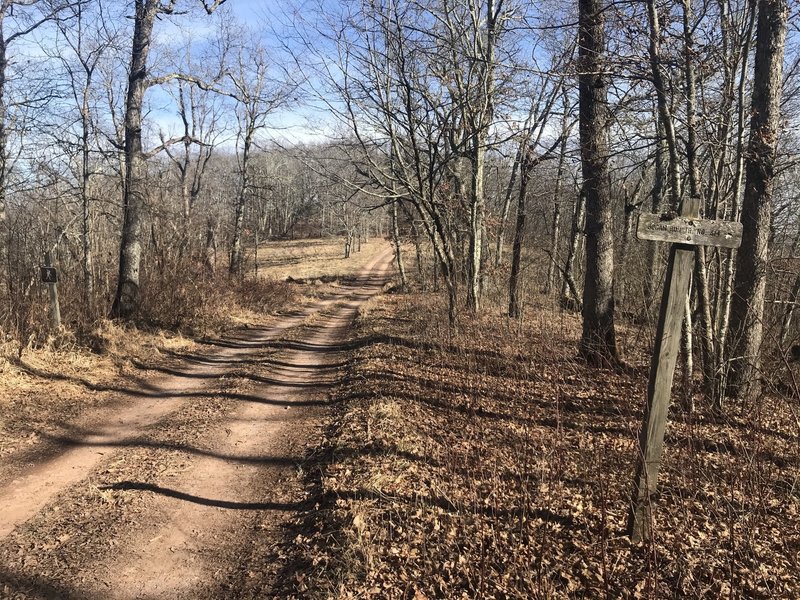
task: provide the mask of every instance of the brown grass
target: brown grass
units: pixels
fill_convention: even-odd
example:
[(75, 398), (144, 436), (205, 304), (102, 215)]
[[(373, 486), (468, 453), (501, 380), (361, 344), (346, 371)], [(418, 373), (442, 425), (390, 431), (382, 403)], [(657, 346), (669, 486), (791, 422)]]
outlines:
[(0, 456), (28, 447), (39, 440), (34, 432), (48, 431), (54, 423), (71, 419), (88, 409), (109, 401), (111, 394), (88, 389), (87, 386), (104, 386), (133, 371), (132, 361), (150, 361), (165, 350), (188, 351), (196, 347), (193, 341), (180, 335), (164, 331), (144, 331), (103, 320), (87, 337), (94, 349), (75, 343), (68, 343), (66, 334), (41, 346), (25, 350), (21, 356), (17, 344), (6, 344), (0, 358)]
[(346, 278), (360, 273), (367, 264), (388, 247), (389, 242), (380, 238), (373, 238), (362, 244), (361, 252), (352, 252), (350, 258), (344, 259), (344, 239), (335, 238), (333, 239), (314, 239), (272, 242), (267, 243), (260, 247), (258, 268), (259, 276), (283, 281), (289, 278), (310, 280), (322, 278)]
[[(724, 419), (716, 418), (699, 403), (696, 414), (672, 413), (651, 542), (633, 547), (624, 533), (647, 373), (647, 359), (640, 342), (631, 373), (591, 369), (574, 358), (580, 324), (577, 317), (548, 309), (530, 310), (525, 324), (494, 314), (464, 320), (458, 335), (437, 324), (446, 322), (442, 305), (434, 296), (389, 296), (372, 302), (359, 323), (364, 346), (355, 353), (351, 375), (338, 394), (342, 415), (309, 471), (320, 498), (297, 539), (304, 578), (292, 578), (285, 595), (316, 598), (792, 598), (800, 589), (800, 436), (784, 397), (764, 397), (757, 406), (732, 406)], [(631, 349), (639, 332), (628, 334)]]

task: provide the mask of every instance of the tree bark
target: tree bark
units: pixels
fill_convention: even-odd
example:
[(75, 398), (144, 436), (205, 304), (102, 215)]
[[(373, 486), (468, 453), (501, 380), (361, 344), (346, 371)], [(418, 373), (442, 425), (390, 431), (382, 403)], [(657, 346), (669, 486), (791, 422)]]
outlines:
[(782, 89), (782, 71), (788, 15), (787, 0), (763, 0), (759, 3), (756, 43), (750, 134), (745, 170), (746, 178), (742, 211), (743, 233), (742, 244), (738, 252), (730, 321), (732, 350), (728, 394), (739, 399), (752, 399), (760, 393), (759, 368), (763, 329), (762, 319), (764, 310), (776, 154), (780, 123), (780, 104)]
[[(729, 342), (730, 323), (735, 271), (736, 250), (729, 250), (724, 253), (724, 266), (720, 279), (720, 302), (717, 311), (717, 321), (716, 352), (720, 363), (716, 366), (713, 396), (717, 409), (721, 408), (723, 399), (727, 392), (727, 382), (729, 371), (727, 364), (731, 350)], [(736, 164), (732, 185), (730, 207), (726, 207), (726, 219), (736, 221), (740, 220), (740, 199), (742, 192), (742, 182), (744, 170), (744, 158), (745, 130), (747, 67), (753, 28), (756, 21), (757, 3), (750, 3), (746, 30), (741, 56), (741, 67), (737, 95), (737, 123), (735, 152)]]
[(474, 312), (480, 309), (481, 284), (481, 274), (483, 265), (485, 196), (484, 187), (484, 177), (487, 139), (494, 115), (495, 91), (495, 59), (496, 45), (499, 32), (497, 28), (502, 1), (496, 6), (495, 0), (486, 0), (486, 30), (477, 39), (476, 56), (480, 75), (479, 96), (475, 101), (477, 111), (470, 107), (471, 119), (470, 152), (471, 174), (470, 228), (469, 245), (467, 299), (467, 309)]
[(8, 181), (8, 166), (7, 162), (8, 156), (8, 126), (6, 122), (8, 115), (6, 95), (6, 70), (8, 62), (4, 24), (9, 2), (2, 2), (0, 13), (0, 282), (7, 286), (11, 284), (8, 269), (8, 238), (6, 228), (8, 219), (6, 213), (6, 197)]
[(584, 194), (586, 201), (586, 270), (583, 297), (583, 331), (580, 343), (580, 354), (591, 364), (599, 365), (616, 364), (620, 361), (614, 322), (614, 243), (612, 225), (612, 207), (609, 180), (608, 153), (608, 141), (607, 76), (605, 72), (605, 32), (604, 7), (601, 0), (579, 0), (579, 113), (581, 158)]
[[(656, 214), (661, 214), (666, 186), (666, 164), (667, 152), (660, 115), (656, 114), (657, 132), (654, 182), (651, 194), (651, 211)], [(652, 241), (647, 243), (647, 273), (644, 291), (645, 303), (642, 316), (649, 315), (655, 301), (655, 291), (657, 280), (657, 266), (661, 255), (659, 244)]]
[(787, 303), (782, 320), (781, 326), (780, 343), (782, 348), (785, 348), (788, 340), (793, 318), (800, 296), (800, 273), (798, 273), (796, 277), (791, 291), (789, 295)]
[(402, 256), (400, 236), (398, 223), (397, 208), (397, 204), (398, 200), (394, 200), (391, 205), (392, 238), (395, 249), (395, 258), (397, 265), (400, 278), (400, 285), (402, 290), (407, 290), (407, 280), (404, 262)]
[(531, 155), (531, 149), (526, 149), (520, 171), (520, 185), (518, 195), (518, 200), (516, 222), (512, 253), (511, 271), (509, 285), (509, 302), (508, 315), (513, 318), (521, 317), (521, 304), (519, 298), (519, 277), (521, 266), (521, 251), (524, 238), (526, 221), (526, 195), (531, 172), (533, 159)]
[(142, 106), (146, 89), (147, 63), (154, 23), (160, 4), (155, 0), (140, 0), (135, 3), (134, 31), (125, 113), (125, 181), (123, 203), (123, 218), (117, 289), (111, 311), (111, 317), (127, 319), (132, 317), (139, 305), (140, 283), (140, 265), (142, 254), (142, 231), (147, 191), (146, 178), (146, 162), (142, 149)]
[(242, 241), (243, 231), (244, 215), (250, 184), (248, 166), (254, 131), (248, 123), (243, 145), (239, 191), (235, 206), (229, 268), (230, 273), (236, 275), (241, 273), (243, 258)]
[(505, 238), (506, 228), (510, 211), (511, 201), (512, 196), (524, 150), (527, 138), (523, 137), (518, 146), (516, 151), (511, 173), (505, 190), (503, 206), (497, 235), (495, 254), (495, 267), (499, 267), (502, 263), (502, 258)]
[(564, 268), (560, 303), (563, 309), (582, 311), (580, 296), (577, 290), (574, 273), (574, 269), (575, 261), (579, 251), (581, 237), (584, 231), (585, 217), (585, 201), (582, 190), (576, 196), (575, 204), (573, 213), (570, 242)]
[(555, 183), (553, 193), (553, 220), (551, 233), (550, 254), (551, 252), (544, 292), (546, 294), (550, 294), (555, 283), (555, 279), (556, 267), (558, 263), (558, 251), (560, 232), (561, 190), (566, 154), (567, 135), (568, 131), (565, 113), (562, 128), (562, 137)]
[(207, 272), (213, 275), (216, 270), (216, 253), (217, 249), (216, 238), (216, 224), (213, 218), (209, 217), (207, 221), (205, 240), (205, 255), (204, 259)]
[[(695, 53), (693, 35), (693, 19), (692, 0), (683, 0), (684, 69), (686, 85), (687, 133), (686, 150), (690, 192), (693, 197), (701, 197), (699, 169), (697, 163), (698, 146), (696, 130), (696, 76), (694, 63)], [(694, 272), (696, 281), (694, 287), (697, 296), (700, 315), (701, 333), (702, 361), (704, 380), (704, 388), (713, 393), (714, 370), (717, 363), (713, 339), (714, 329), (711, 313), (711, 305), (705, 247), (700, 246), (696, 249)], [(705, 202), (700, 202), (706, 213)], [(691, 317), (691, 312), (687, 313)]]

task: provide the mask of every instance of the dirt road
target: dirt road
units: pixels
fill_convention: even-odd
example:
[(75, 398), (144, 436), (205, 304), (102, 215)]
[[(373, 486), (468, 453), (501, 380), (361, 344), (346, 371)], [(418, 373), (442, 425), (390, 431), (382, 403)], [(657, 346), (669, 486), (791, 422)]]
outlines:
[(327, 391), (342, 376), (350, 324), (360, 304), (380, 290), (391, 264), (391, 254), (383, 253), (361, 275), (310, 306), (283, 317), (276, 326), (265, 329), (246, 329), (220, 340), (207, 340), (207, 351), (196, 355), (176, 355), (169, 365), (141, 365), (147, 374), (138, 385), (119, 385), (114, 404), (71, 423), (63, 423), (56, 434), (42, 432), (42, 443), (23, 456), (12, 456), (0, 464), (0, 598), (268, 598), (280, 565), (286, 521), (306, 504), (300, 468), (308, 446), (314, 445), (325, 419)]

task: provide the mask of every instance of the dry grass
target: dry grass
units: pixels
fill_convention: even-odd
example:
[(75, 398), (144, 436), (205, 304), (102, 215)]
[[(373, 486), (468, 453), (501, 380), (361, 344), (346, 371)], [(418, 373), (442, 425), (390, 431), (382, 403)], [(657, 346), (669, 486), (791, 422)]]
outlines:
[(322, 278), (346, 278), (360, 273), (368, 263), (388, 247), (389, 243), (385, 239), (374, 238), (363, 244), (360, 252), (353, 251), (349, 259), (344, 258), (344, 239), (336, 238), (332, 239), (316, 239), (270, 242), (259, 247), (258, 276), (280, 280), (285, 280), (290, 277), (294, 279), (310, 280)]
[(104, 386), (136, 370), (132, 366), (133, 360), (150, 361), (165, 350), (189, 351), (195, 348), (194, 342), (180, 335), (164, 331), (148, 332), (102, 320), (88, 337), (94, 350), (64, 340), (65, 334), (40, 347), (25, 350), (21, 355), (17, 344), (5, 344), (0, 361), (0, 456), (28, 447), (39, 440), (34, 431), (48, 431), (54, 423), (71, 419), (85, 411), (108, 401), (113, 394), (89, 389)]
[[(732, 407), (724, 420), (701, 408), (693, 415), (672, 412), (651, 544), (632, 546), (624, 533), (647, 370), (641, 342), (632, 373), (591, 369), (573, 358), (581, 322), (574, 316), (545, 309), (531, 310), (525, 324), (495, 314), (464, 321), (457, 336), (444, 329), (444, 309), (435, 297), (388, 296), (372, 303), (359, 322), (363, 347), (355, 352), (351, 375), (338, 393), (342, 414), (309, 472), (319, 500), (296, 538), (304, 577), (288, 577), (287, 596), (310, 598), (753, 598), (793, 598), (800, 589), (800, 436), (785, 397), (764, 397), (758, 405)], [(628, 335), (632, 349), (637, 331)]]

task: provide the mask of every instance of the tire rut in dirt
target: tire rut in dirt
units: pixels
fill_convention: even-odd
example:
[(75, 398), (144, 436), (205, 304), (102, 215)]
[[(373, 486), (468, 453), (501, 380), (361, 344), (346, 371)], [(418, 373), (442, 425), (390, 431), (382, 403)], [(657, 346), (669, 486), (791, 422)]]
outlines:
[(126, 598), (252, 598), (268, 595), (283, 554), (285, 524), (307, 501), (297, 469), (323, 425), (328, 388), (342, 371), (347, 327), (361, 302), (380, 289), (381, 277), (359, 282), (310, 320), (305, 317), (306, 327), (283, 331), (280, 339), (259, 340), (259, 332), (243, 332), (244, 339), (233, 342), (247, 348), (237, 355), (238, 364), (227, 362), (223, 368), (239, 377), (228, 377), (226, 390), (188, 399), (178, 410), (107, 454), (86, 479), (61, 492), (46, 508), (0, 543), (0, 589), (3, 597)]

